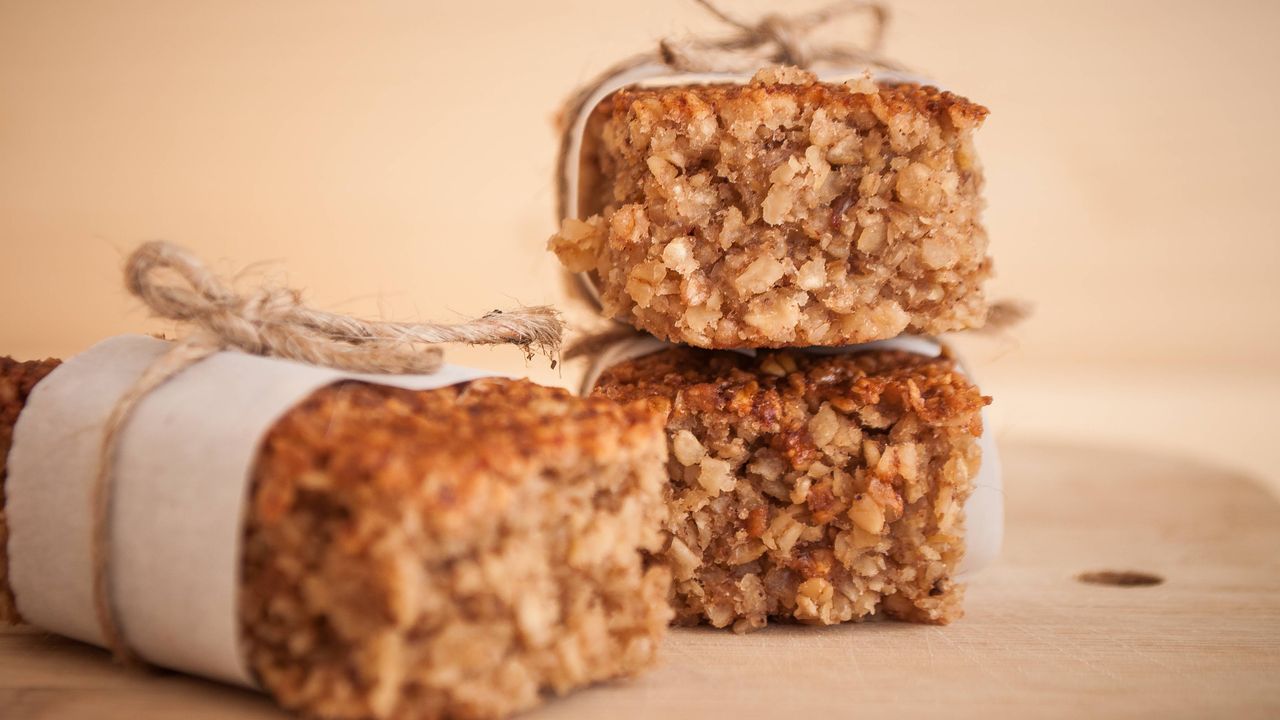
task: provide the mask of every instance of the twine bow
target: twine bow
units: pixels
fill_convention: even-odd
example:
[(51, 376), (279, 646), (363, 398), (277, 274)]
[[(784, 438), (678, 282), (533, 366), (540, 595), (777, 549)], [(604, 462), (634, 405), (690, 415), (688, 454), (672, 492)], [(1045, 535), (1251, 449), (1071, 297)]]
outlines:
[[(693, 0), (736, 31), (724, 38), (703, 38), (663, 39), (658, 43), (662, 61), (674, 70), (686, 72), (718, 72), (755, 70), (770, 63), (808, 67), (821, 63), (856, 66), (898, 67), (879, 55), (889, 17), (887, 8), (878, 3), (858, 0), (843, 0), (813, 11), (792, 15), (768, 13), (754, 23), (736, 18), (710, 0)], [(821, 43), (810, 37), (813, 32), (837, 19), (860, 12), (868, 12), (872, 17), (871, 33), (865, 49), (846, 43)]]
[(120, 432), (139, 402), (156, 388), (197, 362), (220, 351), (233, 349), (252, 354), (295, 360), (314, 365), (361, 373), (434, 373), (443, 361), (439, 343), (510, 344), (545, 354), (555, 363), (564, 326), (556, 309), (544, 306), (492, 312), (480, 318), (456, 325), (370, 321), (314, 309), (303, 304), (299, 290), (264, 286), (244, 295), (236, 293), (187, 250), (165, 242), (148, 242), (134, 251), (126, 261), (125, 284), (129, 292), (143, 301), (154, 316), (189, 324), (192, 331), (152, 364), (114, 407), (106, 422), (92, 494), (92, 554), (94, 607), (107, 649), (124, 664), (142, 664), (125, 639), (112, 606), (109, 581), (109, 532), (111, 480)]
[[(882, 56), (880, 51), (889, 19), (889, 12), (883, 4), (861, 0), (842, 0), (810, 12), (791, 15), (771, 13), (754, 22), (737, 18), (710, 0), (693, 0), (734, 31), (722, 37), (697, 36), (661, 39), (655, 49), (634, 55), (615, 64), (575, 91), (565, 102), (560, 113), (561, 139), (557, 176), (557, 222), (569, 216), (568, 180), (565, 167), (576, 119), (589, 110), (584, 105), (603, 87), (619, 76), (645, 65), (661, 64), (678, 73), (752, 72), (766, 66), (779, 64), (810, 68), (821, 65), (902, 70), (901, 66)], [(859, 13), (869, 13), (872, 21), (869, 39), (864, 46), (820, 41), (813, 36), (814, 32), (838, 19)]]

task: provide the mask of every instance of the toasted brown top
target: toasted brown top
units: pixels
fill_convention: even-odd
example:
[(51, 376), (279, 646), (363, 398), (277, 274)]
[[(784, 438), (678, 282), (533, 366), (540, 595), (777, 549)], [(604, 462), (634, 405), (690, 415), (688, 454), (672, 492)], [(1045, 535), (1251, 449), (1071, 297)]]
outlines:
[(363, 495), (362, 504), (411, 504), (421, 508), (424, 527), (440, 531), (457, 528), (506, 504), (511, 488), (537, 473), (557, 474), (583, 464), (601, 465), (614, 462), (629, 453), (649, 452), (661, 442), (661, 420), (640, 404), (625, 408), (602, 398), (586, 399), (524, 380), (492, 378), (435, 390), (413, 391), (349, 381), (318, 390), (278, 421), (264, 440), (255, 471), (254, 520), (271, 523), (308, 490), (320, 486), (330, 493)]
[(644, 88), (623, 88), (606, 99), (615, 117), (623, 117), (639, 104), (656, 101), (661, 104), (663, 116), (673, 122), (690, 121), (698, 118), (708, 109), (722, 115), (745, 103), (764, 104), (792, 101), (799, 107), (840, 109), (851, 112), (872, 112), (883, 122), (896, 115), (905, 114), (923, 115), (936, 120), (947, 119), (957, 128), (973, 127), (981, 123), (989, 113), (988, 109), (963, 97), (933, 86), (907, 82), (886, 82), (874, 83), (856, 80), (843, 83), (821, 82), (810, 73), (789, 68), (764, 69), (748, 84), (716, 83)]
[(796, 351), (763, 352), (754, 357), (728, 351), (709, 351), (678, 347), (622, 363), (604, 371), (593, 392), (623, 402), (646, 398), (657, 410), (669, 412), (669, 424), (692, 420), (704, 426), (734, 424), (739, 435), (772, 435), (772, 443), (797, 466), (804, 466), (815, 449), (808, 430), (808, 419), (825, 401), (842, 414), (860, 416), (863, 426), (875, 430), (888, 429), (909, 412), (927, 425), (964, 427), (975, 436), (981, 434), (980, 408), (990, 403), (948, 357), (930, 358), (900, 351), (878, 350), (848, 354), (823, 355)]

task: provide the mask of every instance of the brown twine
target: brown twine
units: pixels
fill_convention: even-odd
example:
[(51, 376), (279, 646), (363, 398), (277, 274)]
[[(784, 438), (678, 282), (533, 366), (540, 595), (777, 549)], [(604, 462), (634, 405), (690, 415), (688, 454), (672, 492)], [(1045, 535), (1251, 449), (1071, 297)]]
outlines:
[(246, 295), (237, 294), (184, 248), (158, 241), (146, 243), (133, 252), (126, 262), (125, 284), (130, 293), (144, 301), (154, 316), (190, 324), (194, 329), (151, 365), (115, 406), (106, 421), (91, 498), (93, 589), (95, 612), (107, 647), (122, 664), (139, 665), (142, 661), (125, 640), (111, 601), (109, 544), (112, 476), (120, 433), (141, 399), (193, 364), (223, 350), (236, 350), (358, 373), (434, 373), (443, 361), (439, 343), (515, 344), (532, 356), (532, 348), (556, 361), (564, 325), (556, 309), (545, 306), (499, 311), (456, 325), (370, 321), (318, 310), (302, 304), (299, 290), (263, 286)]
[[(560, 148), (556, 169), (558, 222), (569, 216), (568, 179), (564, 170), (574, 130), (574, 120), (587, 110), (585, 104), (596, 92), (619, 76), (644, 65), (660, 64), (682, 73), (729, 72), (753, 72), (764, 66), (779, 64), (808, 68), (823, 64), (846, 67), (862, 66), (898, 70), (902, 67), (879, 54), (889, 19), (889, 11), (881, 3), (858, 0), (841, 0), (811, 12), (788, 15), (771, 13), (754, 22), (739, 19), (710, 0), (693, 0), (719, 20), (732, 28), (732, 32), (722, 37), (663, 38), (655, 49), (634, 55), (615, 64), (572, 93), (562, 107), (559, 118), (561, 126)], [(864, 48), (844, 43), (821, 43), (810, 36), (814, 31), (836, 20), (860, 12), (868, 12), (872, 18), (871, 37)]]
[[(648, 336), (650, 334), (626, 324), (615, 321), (607, 327), (594, 331), (581, 334), (568, 343), (563, 353), (563, 360), (569, 361), (592, 355), (607, 346)], [(998, 334), (1018, 326), (1032, 315), (1032, 306), (1023, 300), (1005, 299), (991, 302), (982, 325), (967, 331), (972, 334)]]
[[(586, 358), (588, 362), (580, 392), (583, 396), (589, 393), (589, 379), (599, 377), (605, 369), (628, 359), (619, 352), (637, 342), (654, 336), (624, 323), (614, 321), (608, 326), (594, 331), (583, 333), (569, 342), (562, 356), (567, 362)], [(1031, 307), (1027, 302), (1005, 298), (991, 303), (982, 326), (965, 332), (973, 335), (996, 336), (1019, 325), (1031, 315)], [(972, 375), (964, 361), (953, 356), (950, 345), (938, 336), (920, 336), (937, 342), (942, 348), (944, 357), (955, 359), (968, 374)]]
[(1017, 299), (1004, 299), (992, 303), (989, 308), (984, 325), (975, 331), (980, 333), (997, 334), (1018, 326), (1032, 315), (1033, 309), (1029, 302)]
[(605, 328), (580, 334), (566, 346), (563, 356), (566, 362), (573, 361), (586, 357), (595, 357), (610, 347), (621, 343), (633, 341), (644, 337), (649, 334), (628, 325), (617, 321)]

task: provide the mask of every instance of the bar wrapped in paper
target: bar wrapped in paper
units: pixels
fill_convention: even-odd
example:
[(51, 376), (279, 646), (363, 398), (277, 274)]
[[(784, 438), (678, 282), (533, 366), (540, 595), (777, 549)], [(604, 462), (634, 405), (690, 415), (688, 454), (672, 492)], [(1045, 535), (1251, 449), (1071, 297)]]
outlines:
[[(665, 570), (642, 568), (641, 551), (657, 548), (665, 447), (659, 419), (638, 404), (629, 407), (451, 365), (426, 376), (358, 375), (232, 351), (202, 360), (143, 398), (120, 435), (110, 494), (108, 566), (111, 603), (128, 645), (147, 662), (224, 681), (261, 687), (287, 707), (332, 717), (430, 716), (453, 713), (493, 717), (531, 706), (543, 695), (647, 667), (670, 617)], [(16, 419), (4, 482), (7, 575), (0, 584), (25, 622), (89, 643), (104, 644), (93, 605), (90, 498), (106, 416), (170, 343), (129, 335), (110, 339), (56, 367), (31, 388), (33, 376), (53, 366), (0, 362), (0, 419)]]
[(999, 552), (1003, 531), (1003, 494), (999, 455), (982, 413), (987, 402), (949, 351), (932, 338), (908, 337), (844, 347), (773, 350), (708, 351), (678, 346), (640, 335), (601, 348), (584, 381), (583, 393), (626, 401), (644, 399), (665, 410), (670, 447), (668, 543), (660, 557), (674, 572), (673, 598), (678, 623), (704, 622), (744, 630), (762, 626), (771, 618), (825, 625), (882, 615), (915, 622), (945, 623), (960, 617), (964, 579), (992, 561)]

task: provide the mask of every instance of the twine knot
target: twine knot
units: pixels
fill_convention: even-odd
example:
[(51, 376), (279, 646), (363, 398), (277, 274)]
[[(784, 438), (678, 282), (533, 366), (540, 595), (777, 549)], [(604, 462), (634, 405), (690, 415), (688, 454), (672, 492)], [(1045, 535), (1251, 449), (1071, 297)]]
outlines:
[(755, 30), (761, 37), (777, 46), (781, 62), (807, 68), (812, 62), (806, 31), (795, 19), (776, 14), (769, 14), (762, 18)]
[[(694, 0), (718, 19), (734, 29), (733, 34), (720, 38), (699, 37), (661, 40), (659, 44), (662, 61), (676, 70), (688, 72), (714, 72), (756, 69), (767, 62), (808, 68), (819, 62), (863, 63), (887, 67), (889, 63), (878, 56), (888, 18), (888, 11), (881, 4), (856, 0), (844, 0), (811, 12), (789, 15), (771, 12), (753, 23), (735, 17), (710, 0)], [(872, 16), (872, 31), (868, 43), (862, 49), (847, 43), (823, 44), (812, 39), (812, 32), (838, 18), (860, 12), (869, 12)]]

